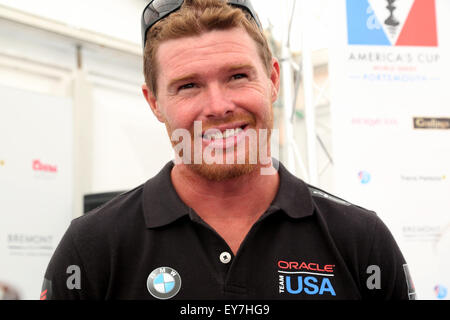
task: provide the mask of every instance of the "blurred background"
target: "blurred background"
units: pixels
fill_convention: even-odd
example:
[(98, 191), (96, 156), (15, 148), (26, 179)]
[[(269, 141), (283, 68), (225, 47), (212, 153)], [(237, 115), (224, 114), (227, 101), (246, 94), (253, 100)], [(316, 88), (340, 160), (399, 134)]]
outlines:
[[(268, 0), (253, 0), (271, 46), (282, 67), (282, 92), (274, 107), (275, 125), (280, 134), (273, 140), (275, 155), (298, 177), (353, 203), (376, 211), (392, 232), (407, 260), (419, 299), (449, 299), (450, 278), (446, 272), (450, 267), (450, 92), (447, 87), (450, 82), (450, 0), (287, 0), (275, 3)], [(77, 0), (0, 0), (0, 299), (38, 299), (46, 267), (53, 252), (72, 219), (107, 201), (117, 194), (140, 185), (157, 173), (173, 156), (164, 126), (154, 118), (140, 91), (143, 81), (140, 25), (141, 13), (149, 0)]]

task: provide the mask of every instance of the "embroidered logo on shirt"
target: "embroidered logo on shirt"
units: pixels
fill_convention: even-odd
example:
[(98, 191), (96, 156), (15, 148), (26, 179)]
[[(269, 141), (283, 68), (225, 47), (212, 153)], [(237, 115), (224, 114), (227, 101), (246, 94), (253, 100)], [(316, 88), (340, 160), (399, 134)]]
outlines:
[(302, 293), (308, 295), (327, 295), (336, 296), (336, 294), (332, 284), (332, 280), (334, 276), (334, 271), (335, 265), (328, 264), (326, 265), (310, 262), (288, 261), (278, 260), (278, 272), (279, 294), (285, 294), (298, 295)]
[(158, 299), (169, 299), (175, 296), (179, 291), (181, 287), (181, 278), (179, 274), (175, 269), (168, 267), (158, 267), (152, 271), (149, 275), (147, 279), (147, 287), (150, 294), (154, 297)]
[(44, 281), (42, 287), (40, 296), (40, 300), (50, 300), (52, 297), (52, 281), (48, 280), (49, 279), (44, 278)]

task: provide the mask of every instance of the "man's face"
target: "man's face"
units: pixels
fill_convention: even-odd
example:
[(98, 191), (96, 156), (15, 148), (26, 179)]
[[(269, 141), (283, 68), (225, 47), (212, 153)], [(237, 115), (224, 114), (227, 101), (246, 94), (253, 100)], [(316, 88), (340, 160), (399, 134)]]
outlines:
[[(184, 129), (190, 131), (192, 152), (190, 168), (209, 180), (221, 180), (238, 176), (252, 171), (257, 164), (250, 161), (250, 148), (268, 148), (268, 142), (273, 124), (272, 103), (276, 100), (279, 87), (279, 64), (274, 58), (271, 74), (267, 74), (254, 41), (243, 28), (233, 29), (207, 32), (199, 36), (189, 37), (163, 42), (158, 49), (156, 56), (159, 66), (157, 98), (143, 86), (144, 94), (158, 119), (165, 123), (170, 138), (176, 129)], [(212, 155), (224, 159), (218, 163), (203, 162), (194, 164), (195, 152)], [(268, 130), (267, 138), (252, 145), (248, 137), (250, 133), (259, 133), (261, 129)], [(244, 156), (246, 164), (236, 164), (238, 156)], [(201, 150), (195, 149), (195, 138), (203, 146)], [(194, 123), (201, 123), (202, 131), (194, 130)], [(223, 134), (217, 135), (217, 130)], [(233, 157), (233, 163), (228, 162)]]

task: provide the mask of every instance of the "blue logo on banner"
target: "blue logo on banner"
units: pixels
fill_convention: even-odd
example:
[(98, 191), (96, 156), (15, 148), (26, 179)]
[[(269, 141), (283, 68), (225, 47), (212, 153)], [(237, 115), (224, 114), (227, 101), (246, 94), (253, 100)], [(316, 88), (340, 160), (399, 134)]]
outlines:
[(442, 285), (436, 285), (434, 288), (435, 293), (437, 298), (439, 299), (443, 299), (447, 296), (447, 292), (448, 292), (446, 287)]
[(438, 43), (437, 34), (436, 11), (435, 0), (346, 0), (347, 25), (348, 29), (348, 45), (355, 45), (398, 46), (424, 46), (437, 47)]
[(358, 174), (359, 179), (362, 185), (363, 184), (367, 184), (369, 183), (371, 179), (371, 174), (366, 171), (360, 171)]
[(390, 46), (391, 44), (384, 31), (375, 13), (367, 0), (366, 1), (356, 0), (347, 0), (347, 14), (348, 36), (348, 44), (353, 45), (379, 45)]

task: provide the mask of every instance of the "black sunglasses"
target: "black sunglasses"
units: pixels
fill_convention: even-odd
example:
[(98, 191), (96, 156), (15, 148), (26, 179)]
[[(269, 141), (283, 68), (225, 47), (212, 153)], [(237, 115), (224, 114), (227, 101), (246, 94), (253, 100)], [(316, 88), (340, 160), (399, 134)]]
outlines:
[[(181, 7), (184, 1), (185, 0), (152, 0), (145, 8), (142, 15), (141, 26), (143, 48), (145, 48), (146, 38), (147, 33), (150, 28), (156, 23)], [(227, 3), (231, 5), (239, 8), (248, 12), (254, 20), (258, 26), (261, 31), (262, 29), (261, 24), (249, 0), (227, 0)]]

